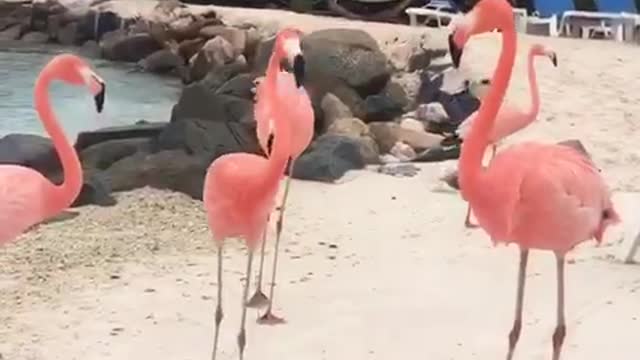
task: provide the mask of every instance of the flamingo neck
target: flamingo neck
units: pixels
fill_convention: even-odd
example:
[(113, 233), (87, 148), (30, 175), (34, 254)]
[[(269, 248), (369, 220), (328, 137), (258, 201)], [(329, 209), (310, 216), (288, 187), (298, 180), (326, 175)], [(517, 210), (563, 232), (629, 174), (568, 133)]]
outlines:
[(462, 146), (459, 164), (460, 185), (466, 199), (483, 192), (482, 175), (482, 159), (489, 142), (489, 137), (499, 110), (502, 104), (510, 79), (515, 58), (517, 40), (513, 24), (508, 22), (500, 27), (501, 31), (502, 43), (500, 56), (492, 78), (491, 86), (487, 94), (481, 103), (475, 120)]
[[(271, 110), (271, 114), (274, 127), (271, 151), (268, 157), (269, 162), (268, 173), (264, 178), (267, 186), (277, 186), (284, 173), (286, 167), (290, 157), (291, 137), (288, 114), (283, 106), (273, 106)], [(265, 78), (266, 91), (271, 94), (275, 104), (279, 104), (277, 88), (277, 76), (280, 69), (280, 62), (283, 56), (282, 52), (276, 47), (270, 59)]]
[(540, 105), (539, 89), (538, 88), (536, 71), (534, 65), (535, 55), (533, 51), (530, 51), (528, 57), (528, 71), (529, 89), (530, 93), (531, 101), (530, 107), (527, 113), (528, 122), (532, 122), (537, 116), (539, 111)]
[(54, 213), (71, 205), (80, 192), (83, 181), (82, 168), (77, 153), (73, 147), (68, 141), (53, 112), (49, 99), (48, 89), (50, 84), (54, 77), (51, 69), (45, 69), (37, 80), (35, 86), (34, 94), (35, 108), (45, 129), (52, 141), (62, 166), (64, 178), (62, 184), (53, 186), (56, 190), (54, 196), (55, 200), (51, 202), (51, 208), (46, 211)]

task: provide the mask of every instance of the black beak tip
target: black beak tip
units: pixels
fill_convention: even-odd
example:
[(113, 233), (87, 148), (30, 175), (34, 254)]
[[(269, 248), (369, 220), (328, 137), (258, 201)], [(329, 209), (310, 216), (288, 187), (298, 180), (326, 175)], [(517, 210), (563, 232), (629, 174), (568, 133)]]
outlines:
[(305, 72), (305, 61), (304, 57), (300, 54), (299, 54), (294, 57), (293, 66), (293, 72), (297, 87), (301, 87), (302, 86), (304, 82)]
[(558, 62), (557, 57), (554, 53), (551, 58), (552, 64), (553, 64), (555, 68), (556, 67), (558, 66)]
[(105, 84), (101, 84), (101, 89), (94, 97), (94, 99), (96, 107), (97, 112), (100, 113), (102, 112), (104, 105), (105, 96), (106, 88)]
[(449, 50), (453, 65), (455, 68), (459, 68), (461, 58), (462, 54), (462, 49), (458, 48), (453, 39), (453, 33), (448, 35), (448, 40)]

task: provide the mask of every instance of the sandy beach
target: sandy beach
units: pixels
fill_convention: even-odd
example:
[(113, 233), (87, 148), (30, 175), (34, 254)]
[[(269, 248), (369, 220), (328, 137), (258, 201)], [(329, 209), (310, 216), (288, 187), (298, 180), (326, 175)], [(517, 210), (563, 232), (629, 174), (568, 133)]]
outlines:
[[(289, 323), (274, 327), (255, 325), (256, 311), (249, 311), (247, 359), (404, 359), (455, 360), (504, 358), (513, 315), (518, 255), (517, 247), (494, 247), (483, 231), (463, 228), (466, 203), (438, 180), (445, 168), (456, 167), (455, 162), (421, 165), (417, 177), (397, 178), (365, 170), (351, 173), (337, 185), (294, 181), (287, 210), (281, 268), (276, 295), (276, 309)], [(119, 194), (116, 207), (81, 207), (74, 218), (39, 226), (0, 251), (0, 359), (74, 360), (131, 359), (197, 360), (210, 358), (215, 300), (215, 253), (201, 203), (180, 194), (146, 189)], [(635, 141), (640, 135), (635, 114), (640, 114), (640, 82), (635, 80), (640, 47), (610, 41), (558, 39), (520, 35), (518, 57), (507, 100), (522, 104), (528, 103), (525, 63), (527, 46), (537, 41), (557, 50), (558, 68), (542, 59), (537, 66), (542, 105), (538, 122), (507, 140), (507, 144), (529, 139), (548, 142), (580, 138), (619, 199), (640, 186), (640, 151)], [(567, 272), (567, 332), (563, 360), (636, 359), (640, 327), (640, 266), (623, 264), (620, 259), (631, 244), (622, 240), (624, 223), (609, 231), (602, 247), (586, 242), (571, 254)], [(525, 303), (525, 322), (515, 358), (523, 360), (549, 359), (555, 318), (555, 262), (551, 253), (534, 252), (529, 263)], [(235, 359), (245, 255), (239, 243), (230, 242), (226, 249), (223, 328), (220, 359)], [(402, 42), (426, 36), (429, 43), (445, 46), (447, 31), (394, 25), (352, 22), (303, 15), (269, 16), (280, 21), (272, 26), (299, 25), (303, 30), (350, 25), (370, 31), (381, 43), (397, 36)], [(471, 40), (463, 58), (463, 69), (476, 78), (490, 76), (500, 46), (496, 33)], [(229, 23), (268, 18), (255, 10), (222, 9), (219, 14)], [(266, 270), (271, 271), (270, 250)]]

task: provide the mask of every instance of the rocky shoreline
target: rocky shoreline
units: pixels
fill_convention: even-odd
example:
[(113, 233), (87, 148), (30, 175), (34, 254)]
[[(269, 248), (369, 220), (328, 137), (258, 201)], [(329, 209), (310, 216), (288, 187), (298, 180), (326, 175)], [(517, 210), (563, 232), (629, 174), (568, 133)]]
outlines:
[[(68, 0), (0, 3), (0, 40), (15, 40), (32, 44), (51, 43), (80, 47), (104, 59), (134, 63), (147, 72), (178, 76), (186, 86), (166, 123), (141, 123), (126, 127), (110, 128), (80, 134), (75, 145), (85, 170), (85, 184), (81, 195), (74, 205), (94, 204), (111, 205), (115, 203), (110, 193), (149, 186), (183, 192), (197, 199), (201, 199), (204, 174), (211, 161), (225, 153), (239, 151), (258, 153), (253, 114), (254, 87), (263, 75), (273, 44), (273, 34), (252, 25), (226, 25), (213, 7), (189, 6), (173, 0), (140, 2), (108, 1), (79, 2)], [(312, 98), (316, 120), (314, 141), (296, 164), (294, 178), (331, 182), (341, 177), (346, 171), (374, 164), (416, 161), (436, 161), (457, 158), (459, 141), (451, 135), (458, 123), (477, 108), (478, 100), (468, 91), (468, 81), (461, 80), (457, 91), (441, 90), (446, 73), (441, 70), (446, 48), (430, 48), (424, 43), (399, 44), (390, 52), (382, 49), (378, 41), (361, 29), (335, 28), (308, 32), (302, 40), (307, 62), (307, 88)], [(0, 162), (31, 166), (56, 182), (61, 180), (61, 167), (49, 140), (39, 136), (12, 134), (0, 139)]]

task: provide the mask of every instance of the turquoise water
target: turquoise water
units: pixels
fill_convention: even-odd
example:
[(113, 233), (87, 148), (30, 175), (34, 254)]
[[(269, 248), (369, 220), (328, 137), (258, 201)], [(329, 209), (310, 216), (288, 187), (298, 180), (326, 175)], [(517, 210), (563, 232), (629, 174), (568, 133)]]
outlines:
[[(100, 115), (96, 112), (92, 97), (85, 88), (72, 86), (58, 82), (52, 84), (50, 92), (54, 110), (70, 141), (74, 141), (78, 132), (111, 126), (132, 124), (142, 119), (152, 122), (169, 121), (171, 109), (179, 96), (181, 85), (179, 80), (139, 72), (130, 64), (123, 64), (85, 57), (92, 67), (106, 82), (106, 94), (104, 110)], [(55, 54), (65, 51), (70, 51), (83, 55), (76, 50), (50, 47), (28, 48), (23, 47), (7, 49), (0, 44), (0, 137), (10, 133), (25, 133), (46, 135), (33, 107), (33, 86), (38, 73), (42, 68)]]

